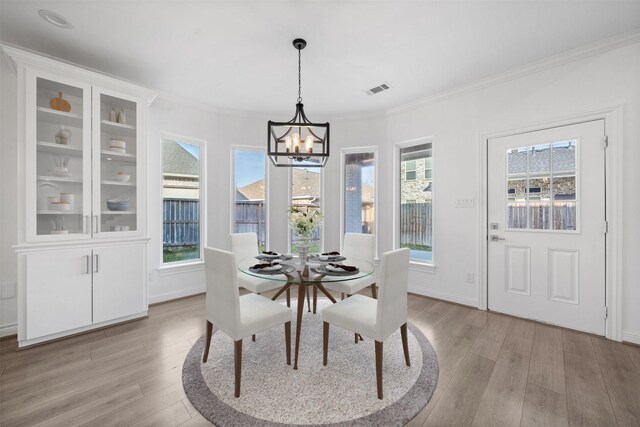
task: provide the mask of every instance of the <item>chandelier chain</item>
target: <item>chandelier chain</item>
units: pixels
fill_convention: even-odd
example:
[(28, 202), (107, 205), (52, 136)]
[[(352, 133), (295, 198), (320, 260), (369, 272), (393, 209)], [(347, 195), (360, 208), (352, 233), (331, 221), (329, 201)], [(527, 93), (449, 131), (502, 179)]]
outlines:
[(298, 92), (298, 97), (297, 102), (300, 103), (302, 102), (301, 91), (301, 49), (298, 49), (299, 56), (298, 61), (298, 83), (299, 87)]

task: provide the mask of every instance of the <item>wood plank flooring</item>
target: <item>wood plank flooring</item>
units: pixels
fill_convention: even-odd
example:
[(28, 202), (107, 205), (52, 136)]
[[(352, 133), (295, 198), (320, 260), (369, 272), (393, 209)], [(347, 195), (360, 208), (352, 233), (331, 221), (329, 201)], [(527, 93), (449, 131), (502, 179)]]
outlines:
[[(440, 377), (432, 401), (408, 424), (412, 427), (452, 425), (498, 426), (635, 426), (640, 425), (640, 347), (613, 342), (594, 336), (410, 294), (408, 310), (410, 321), (422, 330), (432, 343), (439, 357)], [(201, 295), (150, 307), (148, 318), (17, 352), (15, 338), (0, 340), (0, 426), (201, 426), (209, 424), (193, 407), (185, 396), (181, 382), (181, 367), (187, 352), (204, 331), (205, 298)]]

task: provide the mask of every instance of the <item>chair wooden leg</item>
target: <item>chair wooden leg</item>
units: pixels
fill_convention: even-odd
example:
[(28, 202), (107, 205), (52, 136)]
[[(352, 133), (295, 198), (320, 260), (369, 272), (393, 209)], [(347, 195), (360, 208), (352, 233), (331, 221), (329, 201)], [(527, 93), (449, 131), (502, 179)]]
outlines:
[(330, 324), (327, 322), (323, 322), (323, 365), (325, 366), (327, 365), (328, 355), (328, 348), (329, 332), (329, 328)]
[(287, 365), (291, 365), (291, 321), (285, 323), (285, 341), (286, 355), (286, 359)]
[(382, 379), (383, 379), (382, 375), (383, 361), (383, 342), (375, 341), (375, 351), (376, 367), (376, 371), (377, 389), (378, 399), (383, 399), (383, 384)]
[(372, 298), (377, 299), (377, 287), (375, 283), (374, 283), (372, 284), (371, 285)]
[(404, 353), (405, 361), (407, 366), (411, 366), (408, 346), (407, 329), (407, 323), (406, 323), (401, 326), (401, 334), (402, 342)]
[(206, 331), (205, 336), (206, 342), (204, 350), (203, 359), (203, 363), (207, 362), (211, 340), (213, 328), (213, 326), (211, 322), (207, 321), (206, 324)]
[(254, 333), (252, 336), (252, 341), (255, 342), (256, 340), (256, 336)]
[(355, 343), (357, 344), (359, 340), (358, 333), (354, 333)]
[(310, 295), (311, 291), (310, 287), (307, 287), (306, 295), (308, 310), (308, 312), (311, 312), (311, 308)]
[(317, 302), (318, 290), (316, 286), (313, 286), (313, 314), (316, 314), (317, 308)]
[(237, 399), (240, 395), (241, 378), (242, 356), (242, 339), (234, 342), (234, 351), (235, 373), (235, 396)]
[(291, 301), (290, 292), (290, 288), (287, 288), (286, 291), (286, 297), (287, 307), (291, 308)]
[(341, 293), (341, 300), (344, 300), (345, 298), (345, 294), (343, 293)]

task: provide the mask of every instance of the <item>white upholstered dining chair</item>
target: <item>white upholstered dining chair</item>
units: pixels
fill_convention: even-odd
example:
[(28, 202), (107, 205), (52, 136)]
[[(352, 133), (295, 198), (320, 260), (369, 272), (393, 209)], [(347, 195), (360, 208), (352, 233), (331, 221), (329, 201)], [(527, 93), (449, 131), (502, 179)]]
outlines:
[(384, 253), (382, 257), (379, 277), (380, 285), (380, 294), (378, 300), (362, 295), (354, 295), (322, 310), (323, 324), (323, 365), (327, 366), (328, 350), (329, 324), (333, 324), (375, 340), (376, 375), (378, 398), (383, 399), (382, 367), (383, 363), (383, 342), (400, 327), (406, 365), (410, 366), (407, 337), (407, 289), (409, 258), (410, 249), (404, 248)]
[[(363, 260), (374, 264), (375, 252), (375, 235), (371, 234), (346, 233), (344, 237), (343, 247), (340, 253), (348, 259), (353, 258)], [(349, 295), (353, 295), (370, 285), (371, 291), (374, 298), (378, 297), (374, 276), (368, 276), (362, 278), (338, 282), (329, 282), (324, 285), (327, 289)]]
[(239, 295), (239, 289), (237, 281), (237, 270), (235, 258), (232, 252), (211, 248), (204, 248), (206, 280), (206, 342), (203, 355), (203, 363), (207, 362), (213, 329), (214, 326), (234, 340), (235, 390), (235, 398), (240, 396), (242, 349), (242, 339), (262, 331), (284, 324), (285, 328), (285, 340), (286, 360), (287, 364), (291, 365), (291, 328), (292, 312), (290, 308), (255, 294)]
[[(235, 233), (231, 234), (231, 250), (235, 255), (237, 260), (255, 257), (259, 254), (258, 242), (256, 233), (250, 232), (246, 233)], [(244, 274), (238, 278), (239, 286), (245, 288), (251, 292), (259, 294), (263, 292), (267, 292), (282, 287), (282, 283), (277, 281), (262, 279)]]

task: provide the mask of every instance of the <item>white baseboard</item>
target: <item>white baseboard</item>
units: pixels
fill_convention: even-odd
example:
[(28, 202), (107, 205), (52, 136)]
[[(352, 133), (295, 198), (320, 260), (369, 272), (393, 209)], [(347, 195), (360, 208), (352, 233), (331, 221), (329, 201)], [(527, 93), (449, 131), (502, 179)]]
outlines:
[(0, 338), (6, 336), (17, 335), (17, 324), (10, 324), (6, 325), (0, 326)]
[(637, 331), (623, 330), (622, 337), (623, 341), (640, 345), (640, 332)]
[(469, 306), (476, 308), (478, 307), (478, 303), (477, 299), (457, 295), (431, 289), (419, 288), (410, 286), (408, 289), (409, 292), (420, 295), (434, 298)]
[(172, 300), (182, 298), (199, 294), (205, 293), (207, 287), (203, 287), (195, 288), (167, 293), (149, 297), (148, 302), (150, 304), (155, 304)]

